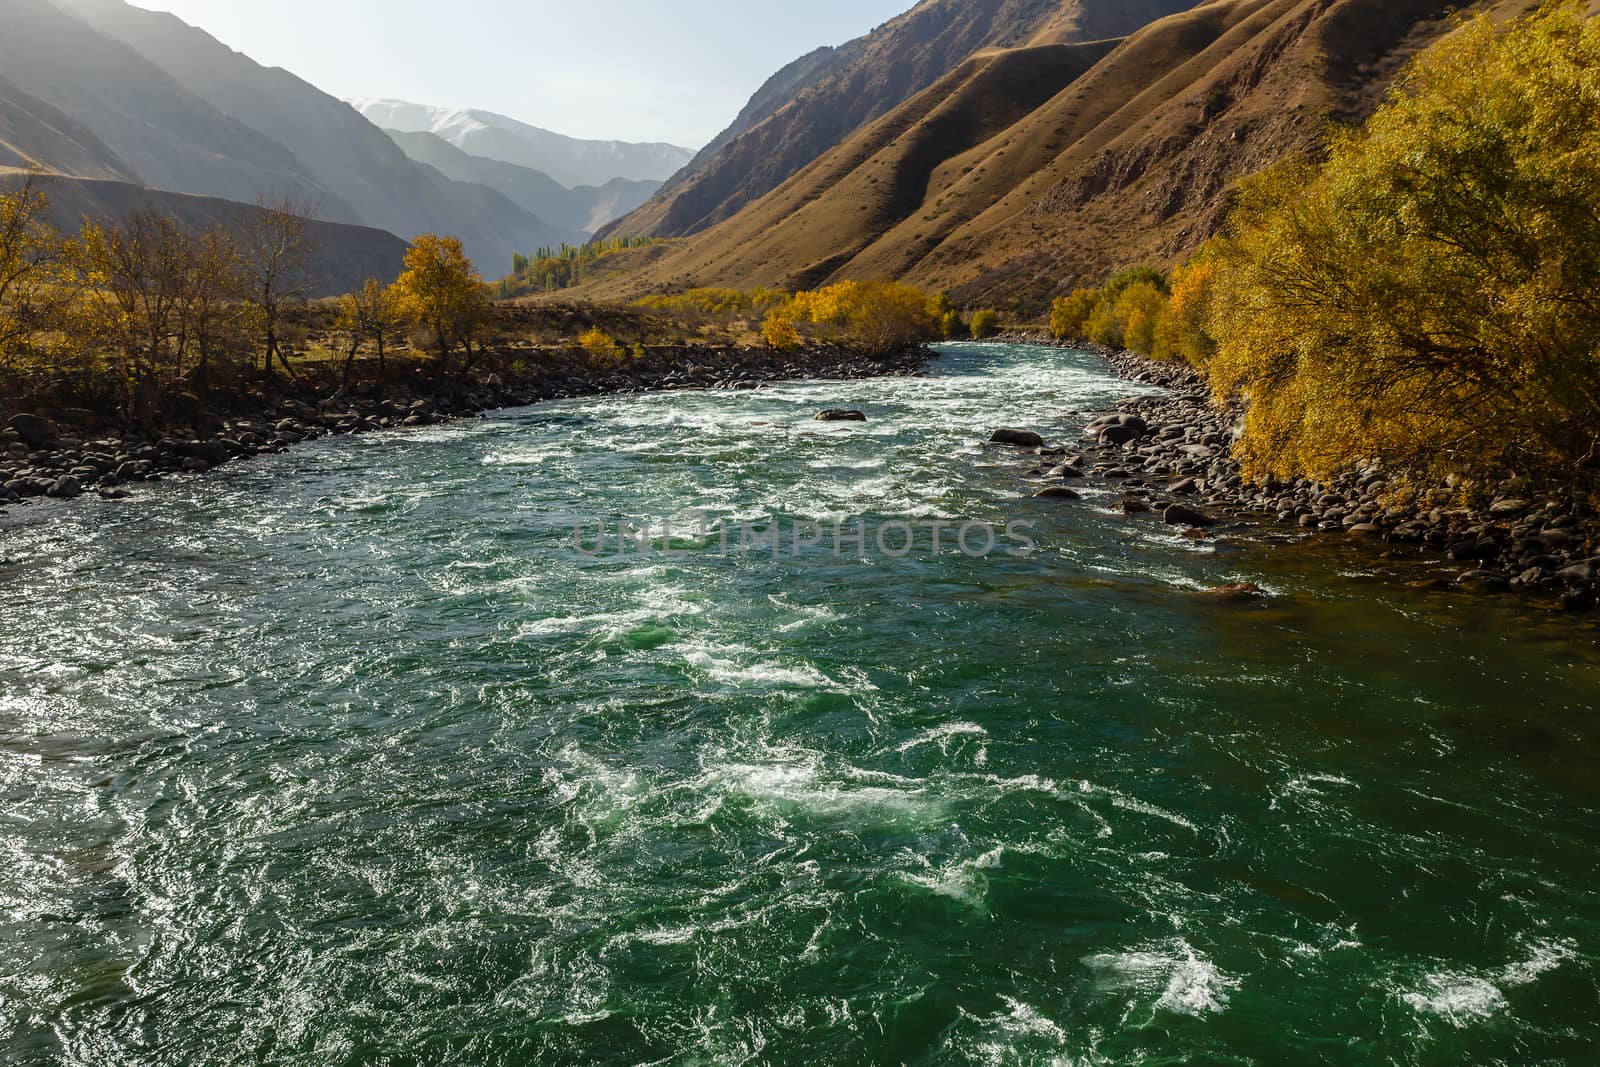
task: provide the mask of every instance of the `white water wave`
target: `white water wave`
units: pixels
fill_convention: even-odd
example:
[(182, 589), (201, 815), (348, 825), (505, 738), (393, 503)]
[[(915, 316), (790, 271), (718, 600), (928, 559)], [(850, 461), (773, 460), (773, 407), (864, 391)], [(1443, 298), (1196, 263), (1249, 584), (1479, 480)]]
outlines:
[(1486, 1020), (1510, 1009), (1505, 990), (1530, 984), (1576, 955), (1576, 946), (1570, 940), (1537, 940), (1528, 945), (1526, 956), (1493, 971), (1440, 969), (1424, 975), (1418, 987), (1399, 991), (1398, 998), (1415, 1012), (1437, 1018), (1456, 1028), (1463, 1028)]
[(930, 893), (956, 901), (976, 911), (986, 911), (986, 900), (989, 888), (989, 879), (983, 872), (999, 868), (1003, 861), (1004, 846), (999, 846), (973, 859), (953, 862), (936, 868), (923, 859), (924, 871), (900, 871), (898, 876), (902, 881), (925, 890)]
[(1200, 954), (1186, 941), (1180, 938), (1126, 952), (1097, 954), (1083, 961), (1095, 975), (1097, 988), (1104, 992), (1132, 994), (1134, 1000), (1130, 1007), (1145, 1003), (1156, 1011), (1199, 1017), (1224, 1012), (1239, 981), (1222, 973), (1211, 961)]

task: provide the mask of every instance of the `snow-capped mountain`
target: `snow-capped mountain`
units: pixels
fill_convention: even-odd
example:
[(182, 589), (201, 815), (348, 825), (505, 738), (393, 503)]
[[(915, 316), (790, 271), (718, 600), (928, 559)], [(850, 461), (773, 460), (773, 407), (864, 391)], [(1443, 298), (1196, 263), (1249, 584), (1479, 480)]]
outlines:
[(602, 186), (617, 178), (633, 181), (665, 181), (695, 156), (692, 150), (670, 144), (580, 140), (537, 127), (485, 110), (437, 107), (390, 99), (357, 99), (349, 102), (376, 126), (405, 133), (431, 133), (469, 154), (543, 172), (564, 186)]

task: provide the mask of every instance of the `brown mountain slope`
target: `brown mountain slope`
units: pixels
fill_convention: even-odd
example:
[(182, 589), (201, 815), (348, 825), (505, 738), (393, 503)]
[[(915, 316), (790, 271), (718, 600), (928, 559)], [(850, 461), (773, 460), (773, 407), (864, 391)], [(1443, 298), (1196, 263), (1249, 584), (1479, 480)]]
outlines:
[(641, 208), (603, 231), (601, 236), (679, 236), (695, 233), (728, 217), (775, 187), (862, 127), (938, 81), (980, 50), (1038, 44), (1081, 42), (1121, 36), (1158, 17), (1193, 6), (1199, 0), (927, 0), (871, 33), (836, 50), (820, 50), (791, 65), (766, 84), (732, 126)]
[[(1148, 25), (1086, 69), (1056, 45), (981, 54), (925, 92), (858, 133), (733, 218), (683, 243), (643, 258), (637, 272), (602, 283), (600, 291), (618, 295), (685, 284), (815, 284), (829, 279), (893, 276), (951, 292), (968, 303), (1037, 311), (1052, 296), (1132, 262), (1173, 262), (1216, 231), (1233, 182), (1279, 158), (1316, 151), (1330, 122), (1353, 122), (1371, 111), (1406, 57), (1450, 28), (1443, 0), (1217, 0)], [(1526, 10), (1535, 0), (1502, 0), (1499, 10)], [(1027, 90), (1047, 88), (1047, 99), (1026, 99)]]

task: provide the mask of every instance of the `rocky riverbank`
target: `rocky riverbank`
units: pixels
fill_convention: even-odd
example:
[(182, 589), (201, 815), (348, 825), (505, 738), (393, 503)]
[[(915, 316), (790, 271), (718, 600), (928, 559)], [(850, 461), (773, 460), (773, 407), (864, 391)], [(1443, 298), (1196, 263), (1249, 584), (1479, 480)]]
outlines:
[(46, 411), (11, 414), (0, 431), (0, 513), (36, 498), (70, 499), (94, 493), (105, 499), (124, 499), (136, 485), (179, 473), (195, 473), (325, 436), (417, 427), (497, 409), (575, 397), (682, 389), (753, 389), (769, 382), (810, 378), (863, 378), (916, 373), (932, 354), (918, 347), (880, 358), (823, 346), (792, 353), (737, 347), (673, 346), (650, 349), (604, 369), (579, 354), (556, 352), (489, 362), (475, 377), (441, 389), (431, 374), (396, 375), (382, 394), (327, 398), (329, 375), (307, 375), (235, 398), (224, 407), (200, 411), (158, 433), (120, 427), (89, 411)]
[[(1037, 449), (1044, 461), (1029, 473), (1043, 483), (1040, 495), (1063, 497), (1075, 481), (1101, 481), (1121, 491), (1118, 511), (1174, 525), (1199, 538), (1219, 528), (1275, 527), (1300, 535), (1366, 540), (1386, 554), (1438, 564), (1439, 576), (1428, 584), (1452, 583), (1477, 592), (1515, 592), (1562, 611), (1591, 610), (1600, 602), (1600, 520), (1580, 502), (1537, 493), (1509, 482), (1486, 502), (1472, 507), (1454, 489), (1403, 490), (1377, 467), (1358, 468), (1326, 484), (1307, 479), (1261, 484), (1245, 480), (1233, 453), (1239, 414), (1217, 409), (1200, 377), (1185, 365), (1151, 361), (1129, 353), (1102, 353), (1123, 378), (1163, 388), (1163, 392), (1124, 399), (1113, 410), (1086, 421), (1079, 442), (1066, 449)], [(1051, 343), (1047, 337), (1011, 335), (1014, 343)]]

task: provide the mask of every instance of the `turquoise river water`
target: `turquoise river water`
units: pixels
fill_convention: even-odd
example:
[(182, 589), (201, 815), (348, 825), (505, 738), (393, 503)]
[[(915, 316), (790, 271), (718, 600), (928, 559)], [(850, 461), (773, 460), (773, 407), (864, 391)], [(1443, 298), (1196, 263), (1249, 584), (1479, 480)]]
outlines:
[[(199, 478), (171, 479), (122, 504), (39, 505), (6, 516), (0, 542), (0, 1062), (20, 1064), (1500, 1064), (1600, 1062), (1600, 629), (1502, 601), (1411, 589), (1404, 566), (1347, 546), (1194, 543), (1103, 505), (1029, 500), (1016, 452), (978, 446), (998, 424), (1057, 428), (1129, 391), (1089, 355), (1005, 346), (952, 346), (923, 378), (557, 402), (416, 432), (326, 440)], [(1033, 555), (853, 551), (721, 551), (720, 531), (769, 515), (798, 520), (1035, 522)], [(601, 553), (572, 544), (575, 522), (673, 516), (675, 556)], [(1255, 605), (1214, 603), (1196, 592), (1229, 581), (1256, 581), (1274, 596)], [(867, 424), (813, 423), (831, 405), (864, 408)]]

